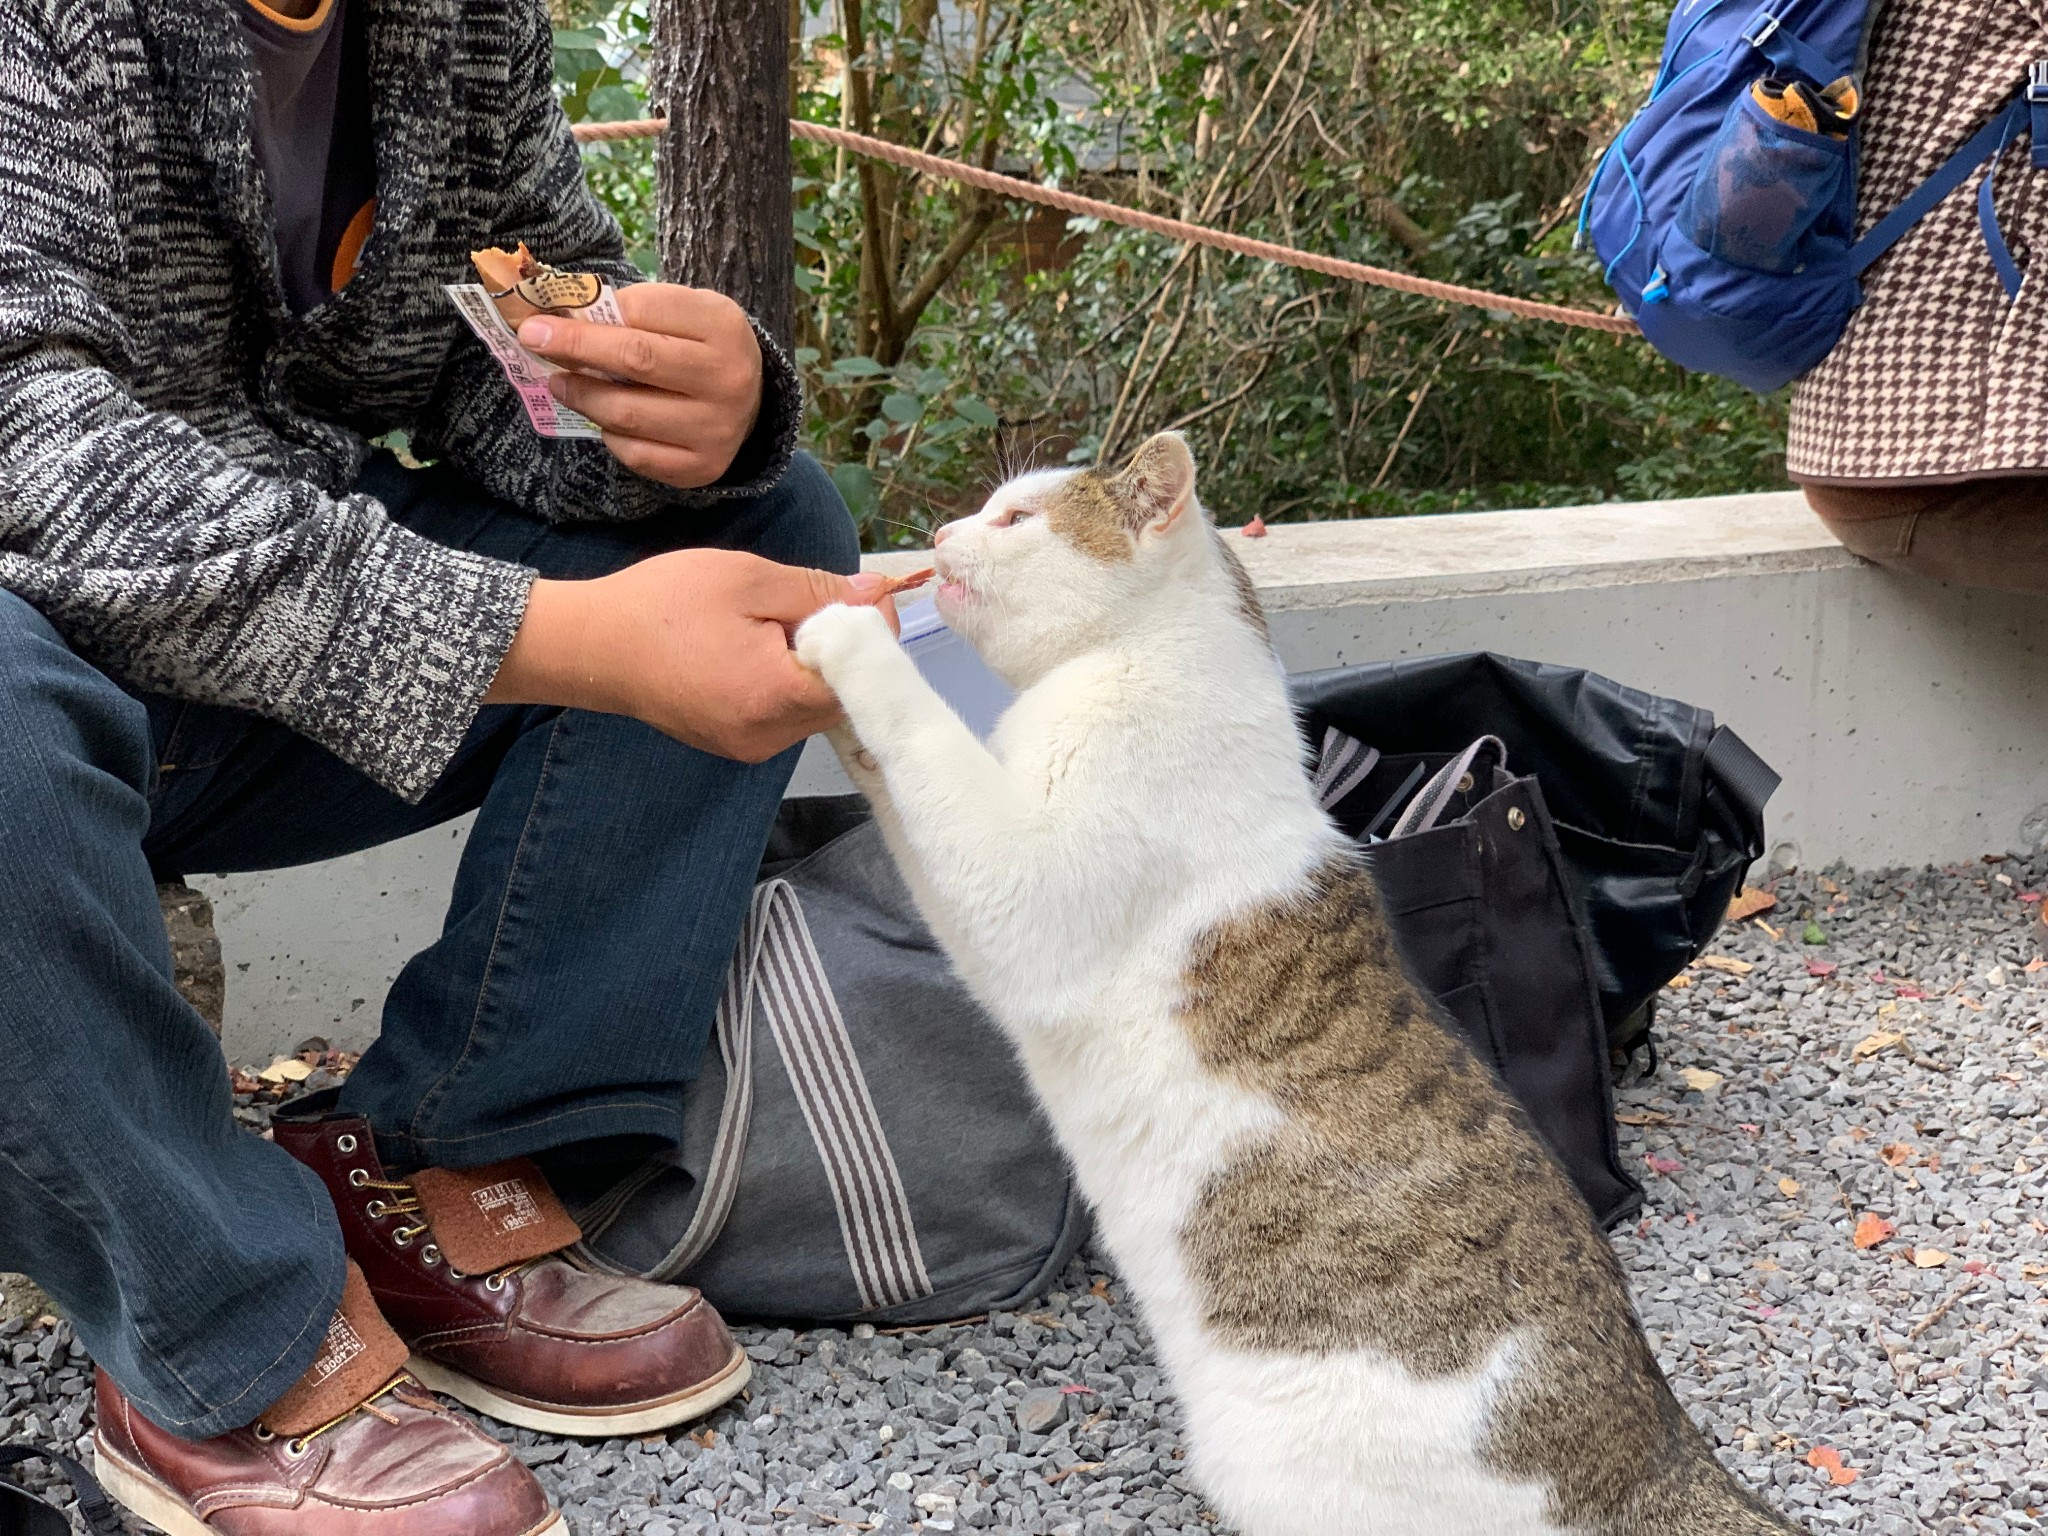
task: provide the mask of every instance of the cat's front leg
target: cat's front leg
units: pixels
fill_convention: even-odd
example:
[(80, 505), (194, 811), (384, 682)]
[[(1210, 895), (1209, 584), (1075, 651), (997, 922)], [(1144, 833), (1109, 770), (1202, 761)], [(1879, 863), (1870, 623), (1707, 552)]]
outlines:
[[(833, 604), (801, 624), (795, 637), (797, 659), (821, 674), (847, 712), (848, 727), (836, 741), (853, 781), (889, 812), (880, 818), (900, 861), (928, 873), (943, 886), (954, 872), (984, 861), (989, 839), (1027, 835), (1035, 819), (1032, 806), (1011, 775), (926, 681), (875, 609)], [(881, 798), (868, 786), (878, 780)]]

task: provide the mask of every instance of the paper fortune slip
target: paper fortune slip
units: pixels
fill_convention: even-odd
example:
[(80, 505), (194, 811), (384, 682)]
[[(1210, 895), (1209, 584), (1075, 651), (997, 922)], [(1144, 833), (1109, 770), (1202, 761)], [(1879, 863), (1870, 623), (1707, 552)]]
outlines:
[[(555, 400), (547, 389), (547, 377), (562, 370), (522, 346), (514, 329), (484, 286), (478, 283), (446, 284), (446, 291), (466, 322), (491, 352), (508, 382), (519, 396), (535, 431), (545, 437), (563, 439), (598, 439), (602, 430), (586, 417)], [(548, 311), (595, 323), (623, 325), (612, 286), (593, 278), (595, 297), (583, 303), (553, 307)]]

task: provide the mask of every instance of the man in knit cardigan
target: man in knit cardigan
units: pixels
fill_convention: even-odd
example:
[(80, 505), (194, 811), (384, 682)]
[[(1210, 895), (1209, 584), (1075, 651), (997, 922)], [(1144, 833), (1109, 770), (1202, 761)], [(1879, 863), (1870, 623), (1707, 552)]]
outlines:
[[(13, 938), (0, 963), (0, 1268), (25, 1270), (52, 1294), (99, 1365), (99, 1467), (118, 1498), (178, 1536), (207, 1531), (535, 1533), (560, 1526), (530, 1473), (415, 1379), (505, 1420), (563, 1433), (640, 1433), (708, 1410), (744, 1385), (746, 1359), (695, 1292), (587, 1274), (561, 1257), (578, 1232), (555, 1190), (590, 1193), (681, 1136), (680, 1110), (796, 743), (835, 716), (830, 698), (789, 653), (789, 628), (826, 601), (863, 599), (851, 523), (822, 471), (793, 450), (801, 399), (789, 361), (724, 298), (640, 279), (583, 175), (551, 84), (551, 34), (542, 0), (0, 0), (0, 923)], [(236, 1129), (216, 1044), (175, 990), (152, 877), (302, 863), (382, 842), (477, 811), (442, 936), (397, 978), (375, 1043), (343, 1090), (299, 1108), (268, 1142)], [(468, 276), (468, 251), (523, 241), (544, 260), (616, 283), (624, 327), (529, 320), (527, 344), (565, 364), (559, 394), (605, 429), (602, 442), (544, 439), (441, 289)], [(398, 429), (428, 470), (406, 469), (368, 442)]]

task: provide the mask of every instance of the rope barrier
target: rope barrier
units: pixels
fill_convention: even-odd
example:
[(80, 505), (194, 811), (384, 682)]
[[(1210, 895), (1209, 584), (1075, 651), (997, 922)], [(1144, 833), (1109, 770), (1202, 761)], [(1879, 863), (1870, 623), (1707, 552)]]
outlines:
[[(822, 124), (793, 119), (790, 125), (793, 136), (1019, 200), (1138, 229), (1169, 238), (1439, 301), (1618, 335), (1640, 334), (1629, 317), (1550, 304), (1429, 279), (1238, 235), (1045, 186)], [(667, 126), (664, 118), (575, 124), (572, 131), (579, 142), (601, 142), (658, 136)]]

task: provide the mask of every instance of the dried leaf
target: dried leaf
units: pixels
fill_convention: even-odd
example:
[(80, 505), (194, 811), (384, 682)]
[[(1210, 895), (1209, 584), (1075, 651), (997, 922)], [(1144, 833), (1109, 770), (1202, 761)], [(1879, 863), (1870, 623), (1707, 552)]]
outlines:
[(1911, 1262), (1918, 1268), (1929, 1269), (1942, 1267), (1951, 1261), (1952, 1255), (1936, 1249), (1924, 1248), (1916, 1248), (1910, 1251)]
[(1671, 978), (1666, 985), (1673, 989), (1685, 989), (1693, 986), (1694, 982), (1692, 976), (1681, 974)]
[(1667, 1177), (1681, 1171), (1684, 1165), (1680, 1160), (1660, 1156), (1656, 1154), (1645, 1154), (1645, 1162), (1654, 1172)]
[(1896, 1168), (1906, 1164), (1917, 1150), (1912, 1144), (1898, 1143), (1886, 1143), (1880, 1149), (1881, 1160), (1888, 1166)]
[(1252, 520), (1240, 529), (1241, 536), (1248, 538), (1265, 538), (1268, 534), (1268, 529), (1262, 515), (1255, 515)]
[(1729, 922), (1739, 922), (1772, 910), (1777, 906), (1777, 898), (1770, 892), (1746, 886), (1730, 901), (1726, 916)]
[(1825, 1471), (1831, 1484), (1838, 1486), (1846, 1486), (1855, 1482), (1860, 1474), (1858, 1470), (1846, 1467), (1842, 1462), (1839, 1452), (1831, 1447), (1817, 1446), (1809, 1451), (1806, 1461), (1809, 1466)]
[(1784, 935), (1783, 929), (1774, 927), (1763, 918), (1759, 917), (1753, 920), (1755, 926), (1764, 932), (1775, 942), (1781, 942)]
[(706, 1449), (711, 1449), (717, 1444), (718, 1436), (715, 1430), (707, 1426), (698, 1430), (689, 1432), (689, 1438), (701, 1448)]
[(2024, 969), (2027, 974), (2033, 974), (2048, 967), (2048, 960), (2040, 956), (2036, 956), (2025, 965)]
[(1689, 1089), (1704, 1093), (1718, 1087), (1724, 1080), (1723, 1074), (1698, 1067), (1688, 1067), (1681, 1070), (1680, 1075)]
[(1833, 976), (1838, 968), (1836, 963), (1810, 959), (1805, 962), (1805, 968), (1807, 976), (1824, 979)]
[(1865, 1212), (1858, 1221), (1853, 1234), (1853, 1245), (1860, 1250), (1867, 1250), (1876, 1247), (1895, 1235), (1896, 1229), (1895, 1224), (1870, 1212)]
[(1696, 966), (1739, 976), (1749, 974), (1754, 968), (1753, 964), (1733, 957), (1720, 955), (1706, 955), (1700, 957), (1694, 962)]
[(1803, 1188), (1799, 1182), (1787, 1176), (1779, 1178), (1777, 1186), (1781, 1194), (1788, 1198), (1796, 1197)]
[(1906, 1037), (1894, 1029), (1883, 1029), (1872, 1035), (1866, 1035), (1849, 1051), (1849, 1059), (1853, 1061), (1866, 1061), (1887, 1051), (1896, 1050), (1906, 1043)]
[(1615, 1118), (1618, 1123), (1638, 1127), (1643, 1127), (1670, 1123), (1671, 1116), (1663, 1112), (1652, 1110), (1617, 1112)]
[(271, 1083), (300, 1082), (311, 1076), (315, 1068), (297, 1056), (281, 1056), (258, 1075), (263, 1081)]
[(1110, 1289), (1106, 1278), (1098, 1277), (1092, 1284), (1090, 1288), (1090, 1294), (1112, 1305), (1116, 1303), (1116, 1297)]
[(1833, 896), (1841, 894), (1841, 887), (1829, 877), (1821, 876), (1818, 881), (1820, 888), (1829, 895)]

